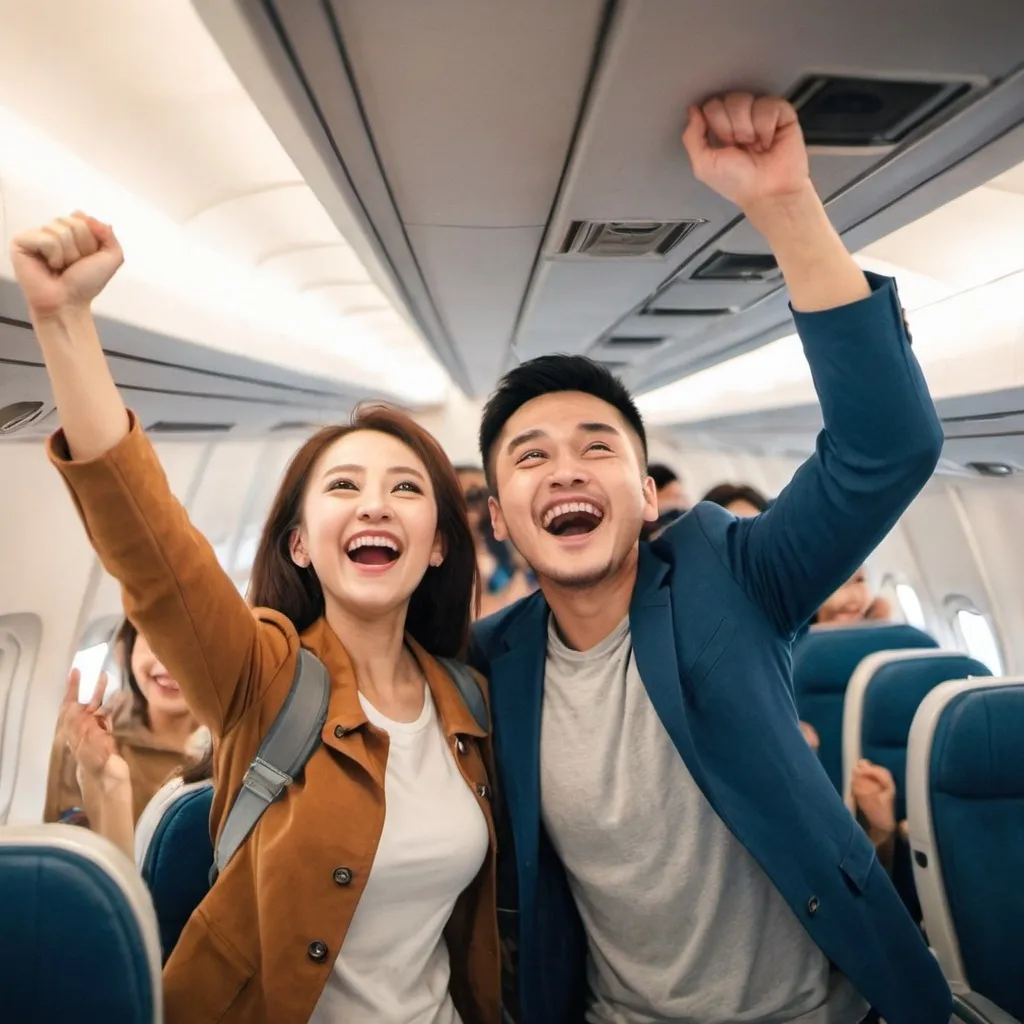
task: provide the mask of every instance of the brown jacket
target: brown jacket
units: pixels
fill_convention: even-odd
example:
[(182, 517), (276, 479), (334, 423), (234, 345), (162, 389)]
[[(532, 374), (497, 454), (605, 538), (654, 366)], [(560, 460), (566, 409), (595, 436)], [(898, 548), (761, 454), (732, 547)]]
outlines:
[[(133, 821), (137, 822), (140, 815), (154, 795), (171, 776), (195, 760), (188, 750), (188, 743), (163, 739), (149, 730), (135, 710), (132, 695), (127, 691), (119, 691), (108, 705), (117, 752), (129, 766), (132, 789)], [(77, 777), (77, 763), (66, 743), (58, 736), (55, 740), (51, 753), (46, 799), (44, 809), (44, 822), (57, 822), (73, 808), (84, 810), (83, 798)]]
[[(331, 674), (332, 688), (321, 745), (283, 799), (270, 807), (188, 923), (163, 973), (167, 1024), (230, 1024), (306, 1024), (330, 974), (369, 874), (383, 827), (387, 735), (369, 725), (359, 703), (354, 672), (344, 647), (323, 619), (303, 634), (301, 643), (321, 659)], [(61, 432), (50, 440), (50, 456), (66, 480), (92, 543), (105, 567), (122, 585), (126, 610), (179, 683), (197, 718), (219, 738), (211, 826), (216, 835), (262, 737), (286, 700), (301, 644), (291, 621), (271, 610), (250, 610), (172, 494), (155, 453), (133, 415), (129, 435), (104, 456), (85, 462), (72, 462)], [(491, 850), (478, 876), (459, 899), (445, 933), (451, 961), (451, 993), (464, 1024), (492, 1024), (499, 1019), (500, 966), (496, 918), (495, 836), (485, 764), (490, 763), (489, 739), (476, 724), (446, 672), (418, 646), (411, 644), (430, 686), (442, 726), (461, 771), (487, 818)]]

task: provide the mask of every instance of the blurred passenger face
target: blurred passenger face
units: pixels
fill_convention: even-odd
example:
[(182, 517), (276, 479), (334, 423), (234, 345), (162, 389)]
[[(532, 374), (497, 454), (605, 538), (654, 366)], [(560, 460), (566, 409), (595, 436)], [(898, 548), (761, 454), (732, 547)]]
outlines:
[(738, 517), (744, 518), (756, 516), (760, 514), (760, 510), (745, 499), (739, 499), (727, 504), (726, 509), (734, 515)]
[(657, 493), (657, 499), (659, 516), (674, 510), (685, 510), (687, 506), (687, 498), (680, 480), (673, 480)]
[(145, 637), (139, 632), (134, 644), (131, 660), (131, 669), (140, 690), (147, 703), (151, 713), (155, 712), (159, 715), (173, 717), (185, 716), (191, 713), (178, 684), (154, 653)]
[(373, 430), (356, 430), (338, 439), (324, 451), (311, 471), (303, 501), (301, 525), (292, 534), (290, 549), (293, 561), (301, 567), (312, 567), (323, 589), (326, 607), (338, 606), (357, 619), (404, 609), (431, 564), (440, 564), (443, 555), (434, 490), (426, 466), (413, 450), (395, 437)]
[(645, 474), (639, 440), (615, 407), (591, 395), (575, 392), (561, 392), (541, 396), (526, 403), (507, 421), (496, 444), (494, 460), (497, 495), (491, 498), (492, 522), (497, 539), (511, 541), (540, 579), (565, 587), (590, 587), (599, 583), (620, 569), (638, 542), (642, 524), (658, 519), (654, 481)]
[(822, 605), (817, 617), (817, 622), (822, 624), (829, 623), (840, 624), (864, 620), (873, 600), (873, 595), (868, 584), (865, 571), (861, 568), (853, 578), (840, 588)]
[(484, 472), (475, 470), (462, 470), (457, 473), (467, 507), (467, 513), (475, 535), (479, 536), (478, 525), (487, 513), (488, 491)]

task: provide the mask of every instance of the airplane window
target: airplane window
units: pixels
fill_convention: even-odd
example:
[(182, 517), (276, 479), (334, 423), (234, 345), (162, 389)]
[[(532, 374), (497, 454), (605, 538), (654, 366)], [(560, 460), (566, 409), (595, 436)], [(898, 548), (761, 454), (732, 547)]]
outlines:
[(30, 681), (42, 632), (39, 616), (24, 614), (0, 617), (0, 825), (6, 822), (13, 799)]
[(908, 624), (922, 630), (927, 630), (927, 624), (921, 601), (914, 587), (905, 583), (897, 583), (895, 589), (898, 602)]
[(121, 616), (115, 615), (107, 615), (98, 619), (88, 626), (81, 637), (78, 650), (75, 655), (71, 667), (80, 671), (79, 700), (84, 703), (90, 700), (102, 670), (109, 673), (107, 696), (120, 686), (120, 673), (113, 669), (114, 653), (111, 647), (114, 636), (122, 621)]
[(995, 676), (1003, 675), (1002, 659), (997, 639), (986, 616), (973, 608), (961, 608), (956, 612), (955, 621), (956, 630), (968, 654), (988, 666)]

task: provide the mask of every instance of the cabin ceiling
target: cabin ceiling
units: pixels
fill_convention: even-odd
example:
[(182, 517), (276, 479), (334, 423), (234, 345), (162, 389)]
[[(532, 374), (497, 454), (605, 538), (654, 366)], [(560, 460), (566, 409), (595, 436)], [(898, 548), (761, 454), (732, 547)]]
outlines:
[[(788, 95), (813, 76), (913, 82), (906, 109), (859, 87), (826, 86), (818, 107), (819, 141), (811, 150), (812, 176), (835, 224), (857, 251), (1024, 160), (1023, 6), (998, 0), (927, 0), (754, 4), (741, 0), (628, 0), (483, 4), (467, 0), (193, 0), (213, 36), (249, 92), (286, 98), (260, 108), (279, 135), (301, 133), (337, 172), (321, 189), (338, 189), (360, 213), (380, 255), (441, 362), (469, 395), (482, 396), (514, 361), (550, 351), (586, 352), (609, 363), (636, 391), (650, 390), (757, 347), (792, 330), (784, 292), (774, 271), (757, 272), (767, 247), (733, 207), (694, 180), (679, 141), (687, 104), (733, 86)], [(591, 224), (697, 222), (661, 256), (599, 256), (560, 251)], [(918, 109), (898, 142), (861, 145), (834, 137), (834, 110), (860, 111), (862, 125), (876, 118), (887, 111)], [(756, 258), (738, 274), (717, 274), (711, 259), (719, 252)], [(917, 105), (927, 93), (938, 106), (932, 117)], [(802, 109), (808, 127), (815, 101)]]

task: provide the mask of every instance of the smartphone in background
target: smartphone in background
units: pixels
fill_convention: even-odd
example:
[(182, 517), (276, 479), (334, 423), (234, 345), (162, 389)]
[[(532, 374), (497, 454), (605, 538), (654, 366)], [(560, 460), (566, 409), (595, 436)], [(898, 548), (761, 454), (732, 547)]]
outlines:
[(72, 669), (78, 669), (81, 674), (79, 685), (78, 699), (80, 703), (88, 703), (94, 692), (100, 675), (106, 667), (110, 652), (110, 644), (106, 641), (79, 650), (73, 659)]

